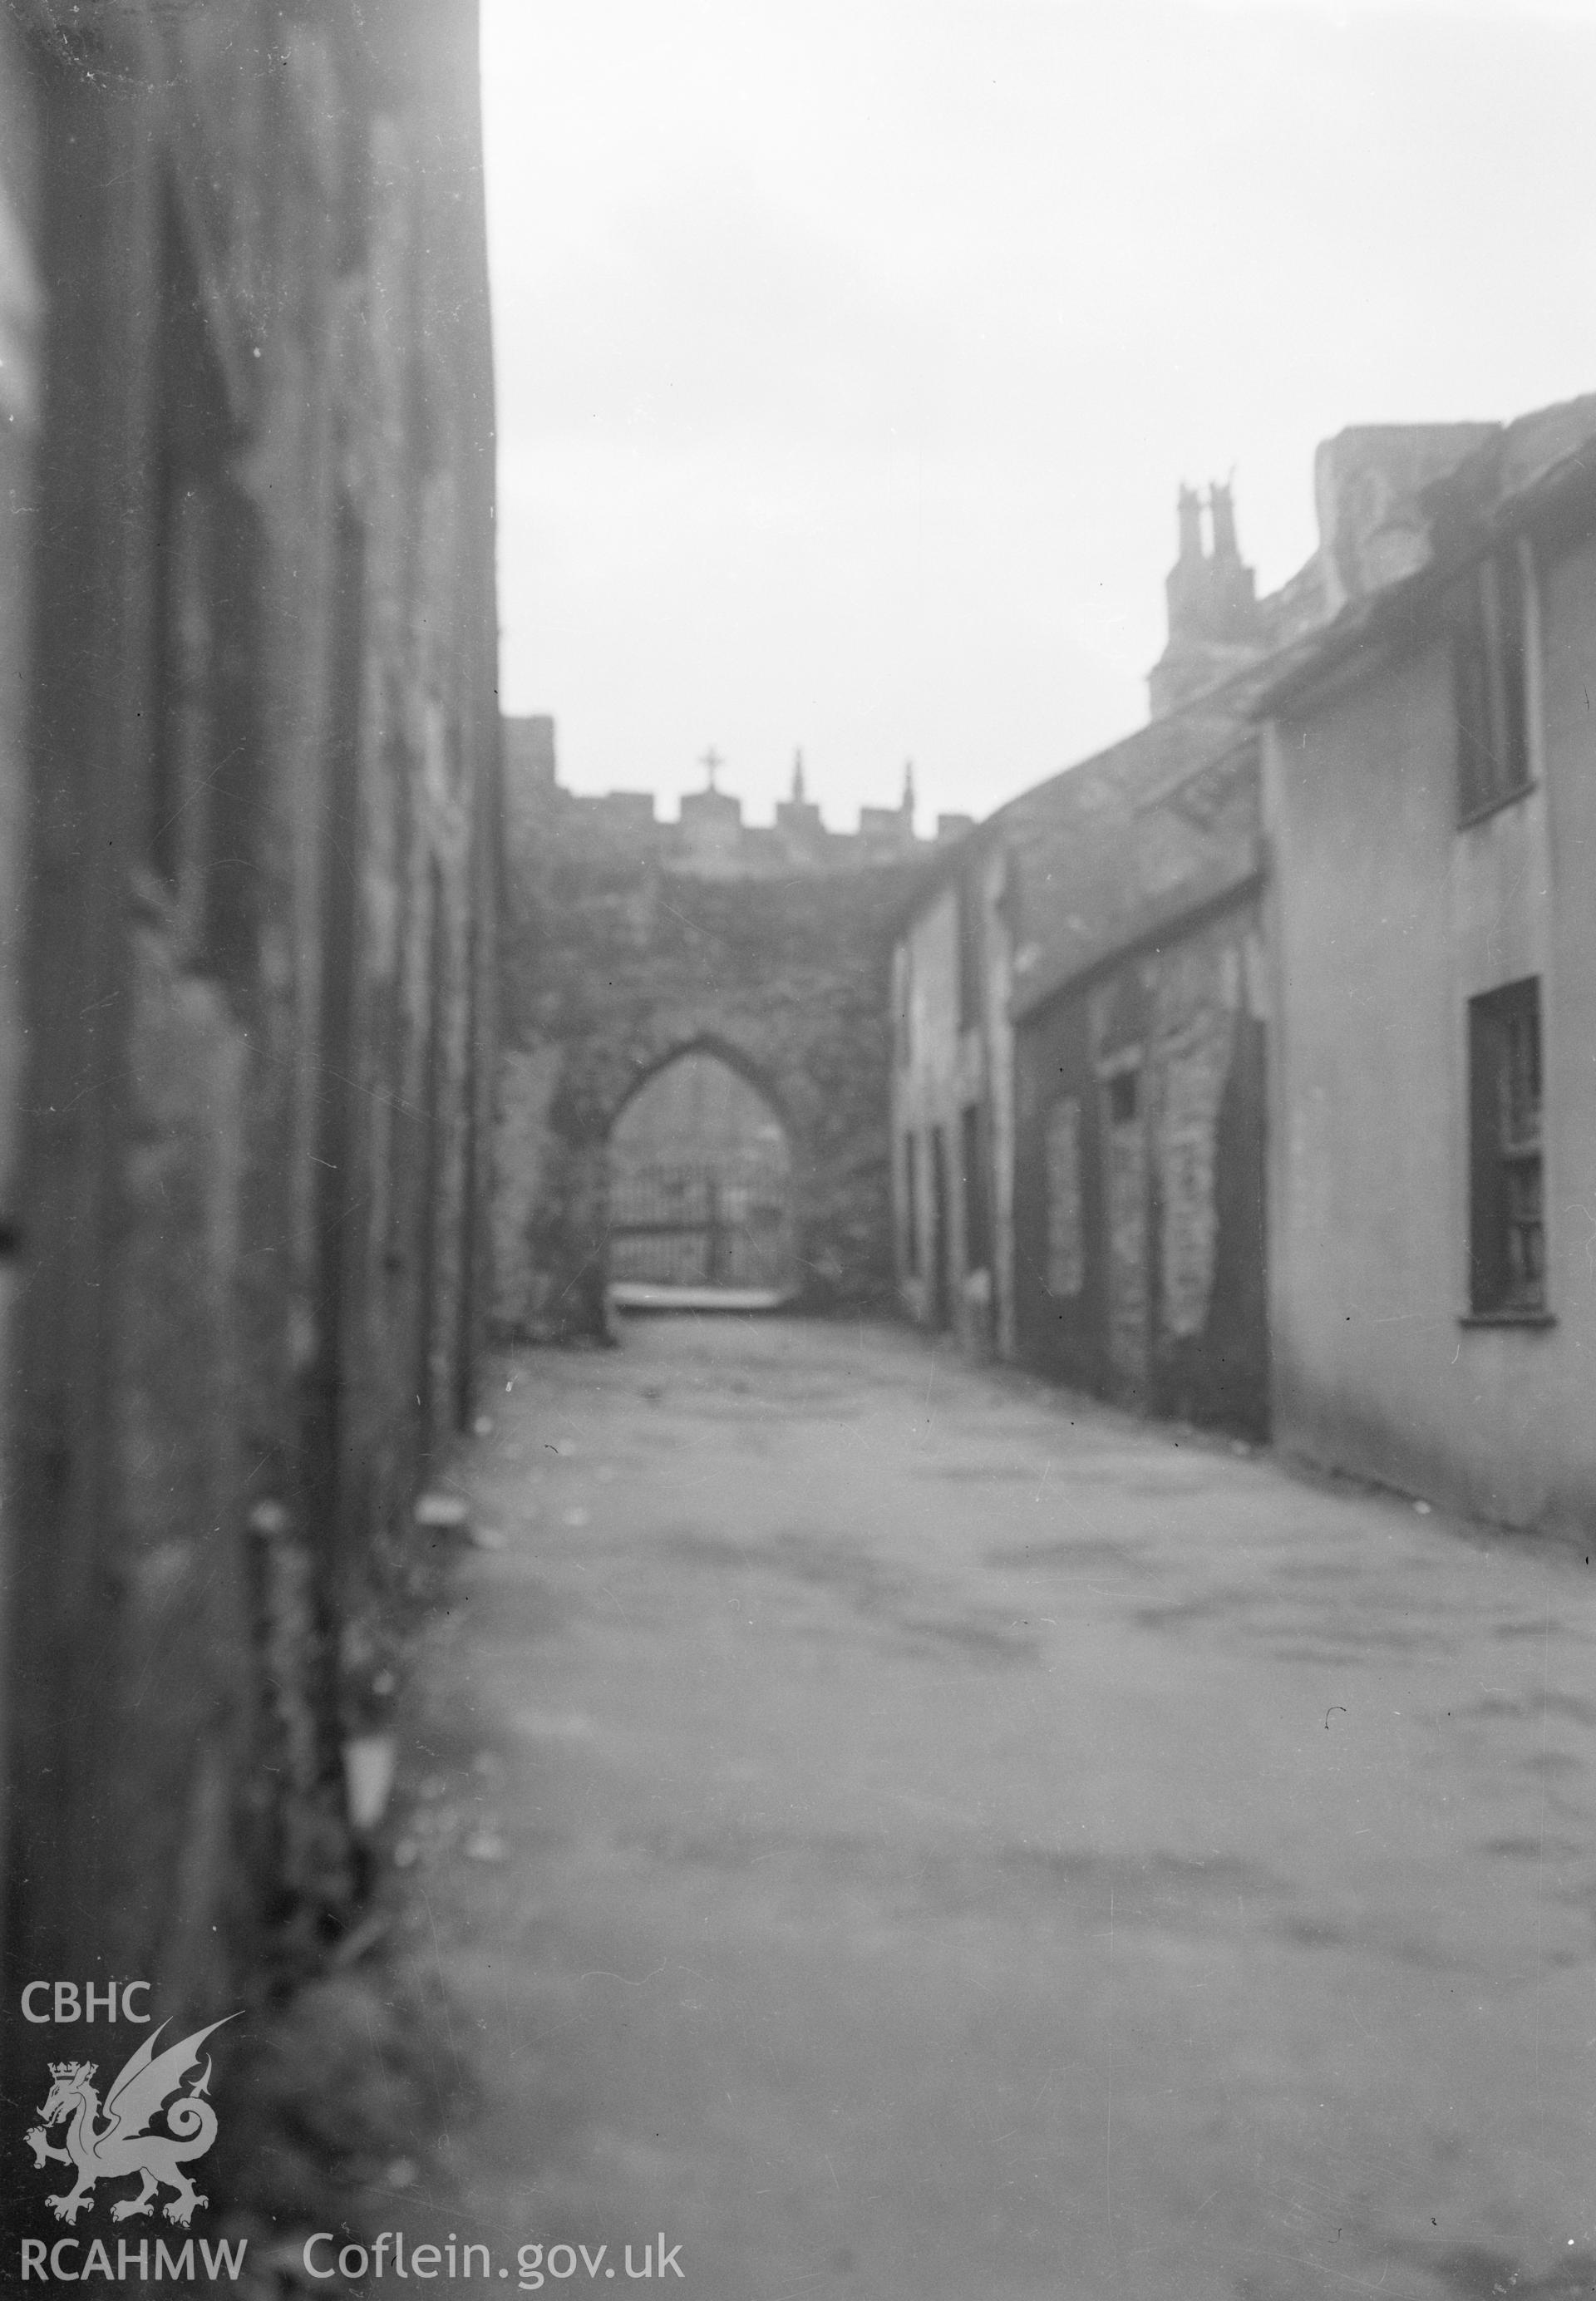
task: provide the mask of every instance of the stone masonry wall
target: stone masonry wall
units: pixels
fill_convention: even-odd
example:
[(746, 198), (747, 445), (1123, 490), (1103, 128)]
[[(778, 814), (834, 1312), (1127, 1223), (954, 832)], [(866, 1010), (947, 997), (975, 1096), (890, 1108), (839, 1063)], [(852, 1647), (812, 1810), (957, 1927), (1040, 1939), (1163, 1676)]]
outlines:
[(663, 868), (649, 841), (547, 782), (511, 777), (496, 1205), (496, 1322), (506, 1335), (548, 1338), (603, 1330), (606, 1270), (606, 1138), (618, 1109), (638, 1083), (671, 1055), (697, 1043), (726, 1052), (762, 1085), (787, 1122), (794, 1155), (801, 1301), (815, 1309), (884, 1301), (891, 1284), (887, 1126), (890, 1042), (887, 966), (892, 918), (912, 880), (913, 863), (740, 878)]
[[(147, 1979), (159, 2016), (213, 2018), (348, 1921), (360, 1867), (342, 1777), (346, 1739), (381, 1719), (392, 1611), (411, 1583), (410, 1505), (429, 1459), (466, 1414), (484, 1291), (497, 826), (491, 397), (473, 8), (464, 0), (284, 10), (266, 0), (215, 0), (207, 8), (21, 9), (0, 38), (0, 115), (29, 127), (0, 162), (0, 189), (24, 223), (29, 278), (0, 280), (0, 349), (19, 342), (19, 296), (38, 290), (31, 462), (0, 461), (36, 547), (0, 579), (29, 607), (23, 733), (0, 705), (0, 774), (21, 757), (21, 995), (27, 1073), (0, 1118), (20, 1118), (22, 1227), (7, 1484), (5, 2003), (20, 1975)], [(8, 2037), (21, 2088), (51, 2035)]]

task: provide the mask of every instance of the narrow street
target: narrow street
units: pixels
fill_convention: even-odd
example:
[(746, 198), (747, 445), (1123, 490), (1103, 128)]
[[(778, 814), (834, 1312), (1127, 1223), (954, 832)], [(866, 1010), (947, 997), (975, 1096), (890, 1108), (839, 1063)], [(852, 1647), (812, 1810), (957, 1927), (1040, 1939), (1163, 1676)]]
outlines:
[[(464, 1470), (479, 1535), (428, 1644), (400, 1852), (413, 1882), (402, 1954), (443, 1968), (456, 2050), (476, 2072), (476, 2104), (447, 2138), (450, 2227), (509, 2262), (526, 2241), (606, 2247), (609, 2270), (665, 2233), (689, 2301), (1298, 2300), (1374, 2291), (1418, 2301), (1590, 2294), (1596, 2268), (1596, 1588), (1583, 1554), (1466, 1529), (1393, 1498), (1316, 1485), (1220, 1439), (1148, 1427), (887, 1328), (684, 1317), (630, 1322), (623, 1349), (503, 1360)], [(429, 1810), (464, 1815), (452, 1844)]]

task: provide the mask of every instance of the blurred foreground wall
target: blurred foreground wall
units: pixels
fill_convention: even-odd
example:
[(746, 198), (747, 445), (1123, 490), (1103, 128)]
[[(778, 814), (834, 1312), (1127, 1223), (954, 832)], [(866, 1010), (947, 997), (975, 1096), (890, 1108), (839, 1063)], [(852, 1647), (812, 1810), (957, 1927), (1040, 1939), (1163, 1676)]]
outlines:
[(0, 895), (7, 963), (0, 1007), (0, 1142), (9, 1375), (4, 1662), (6, 2005), (31, 1976), (150, 1979), (161, 2012), (214, 2019), (248, 1979), (338, 1932), (355, 1887), (342, 1747), (382, 1715), (386, 1625), (410, 1572), (406, 1528), (428, 1455), (467, 1414), (482, 1297), (497, 789), (489, 348), (472, 0), (82, 6), (24, 3), (0, 16)]

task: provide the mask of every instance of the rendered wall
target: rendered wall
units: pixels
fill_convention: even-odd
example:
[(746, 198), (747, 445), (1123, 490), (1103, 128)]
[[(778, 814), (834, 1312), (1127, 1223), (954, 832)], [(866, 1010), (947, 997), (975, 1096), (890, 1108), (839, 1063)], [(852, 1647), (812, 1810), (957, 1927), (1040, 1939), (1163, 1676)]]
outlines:
[[(1588, 541), (1567, 537), (1537, 545), (1540, 641), (1531, 648), (1532, 790), (1480, 822), (1459, 830), (1449, 664), (1438, 641), (1350, 666), (1337, 690), (1270, 730), (1266, 776), (1279, 1027), (1271, 1098), (1271, 1292), (1276, 1435), (1304, 1454), (1512, 1525), (1587, 1525), (1596, 1504), (1596, 1425), (1588, 1409), (1596, 1303), (1588, 1213), (1596, 1183), (1596, 1077), (1590, 1017), (1596, 1013), (1596, 948), (1589, 876), (1596, 853), (1596, 747), (1588, 700), (1596, 670), (1596, 556)], [(1532, 974), (1543, 984), (1549, 1326), (1474, 1324), (1467, 1318), (1466, 1000)]]

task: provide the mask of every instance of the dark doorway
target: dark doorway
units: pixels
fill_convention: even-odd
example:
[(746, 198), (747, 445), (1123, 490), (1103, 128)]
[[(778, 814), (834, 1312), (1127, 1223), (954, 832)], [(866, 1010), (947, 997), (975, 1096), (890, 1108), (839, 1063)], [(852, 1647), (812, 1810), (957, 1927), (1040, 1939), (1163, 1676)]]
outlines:
[(968, 1271), (988, 1270), (990, 1263), (990, 1221), (982, 1110), (977, 1103), (966, 1106), (960, 1116), (965, 1225), (965, 1267)]
[(932, 1195), (932, 1235), (930, 1310), (932, 1325), (939, 1330), (948, 1327), (951, 1316), (951, 1292), (949, 1269), (948, 1174), (945, 1131), (940, 1125), (931, 1129)]
[(1124, 1402), (1139, 1408), (1146, 1403), (1149, 1391), (1150, 1290), (1149, 1263), (1148, 1148), (1140, 1068), (1126, 1063), (1102, 1081), (1107, 1214), (1108, 1357), (1112, 1392)]
[(785, 1127), (773, 1106), (741, 1072), (710, 1050), (698, 1047), (678, 1057), (655, 1074), (621, 1111), (610, 1140), (610, 1275), (619, 1286), (790, 1294), (796, 1281), (790, 1150)]

